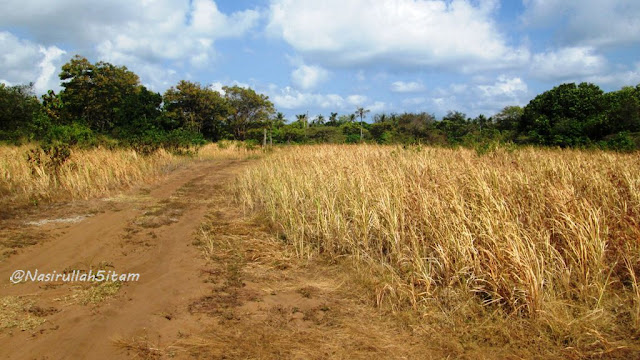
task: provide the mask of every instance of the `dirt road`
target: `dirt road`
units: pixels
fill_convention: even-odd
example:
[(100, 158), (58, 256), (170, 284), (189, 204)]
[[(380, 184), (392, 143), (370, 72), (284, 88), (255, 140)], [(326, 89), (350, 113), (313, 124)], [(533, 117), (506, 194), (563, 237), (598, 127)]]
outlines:
[[(239, 358), (420, 358), (439, 357), (424, 342), (373, 308), (366, 292), (358, 291), (344, 268), (317, 260), (309, 261), (297, 259), (288, 246), (274, 236), (263, 221), (245, 216), (233, 202), (229, 187), (235, 177), (248, 165), (249, 160), (199, 161), (175, 171), (154, 186), (134, 190), (112, 198), (95, 201), (76, 202), (2, 221), (0, 239), (6, 248), (0, 261), (0, 358), (12, 359)], [(8, 280), (15, 270), (78, 273), (102, 270), (120, 274), (139, 273), (139, 280), (127, 282), (26, 282), (14, 285)]]

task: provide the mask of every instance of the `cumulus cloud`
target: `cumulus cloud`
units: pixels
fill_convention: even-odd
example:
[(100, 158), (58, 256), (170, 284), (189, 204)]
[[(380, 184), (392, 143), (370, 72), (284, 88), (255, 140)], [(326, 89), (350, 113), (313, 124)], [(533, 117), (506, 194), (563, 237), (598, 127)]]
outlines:
[(620, 46), (640, 42), (640, 2), (624, 0), (586, 0), (578, 1), (556, 0), (524, 0), (526, 9), (522, 20), (531, 27), (541, 26), (545, 27), (559, 25), (560, 29), (557, 33), (558, 39), (566, 45), (611, 46)]
[(53, 46), (46, 47), (28, 40), (20, 39), (8, 32), (0, 32), (0, 46), (3, 50), (3, 54), (0, 57), (0, 71), (3, 75), (2, 82), (10, 85), (34, 83), (34, 89), (37, 93), (41, 94), (50, 89), (58, 90), (59, 86), (59, 82), (55, 73), (61, 64), (61, 56), (66, 53), (57, 47)]
[(437, 89), (430, 98), (420, 104), (426, 104), (432, 106), (440, 113), (444, 113), (450, 110), (457, 110), (465, 112), (470, 116), (475, 116), (479, 114), (492, 115), (496, 113), (504, 107), (512, 105), (525, 105), (528, 100), (530, 100), (529, 88), (525, 81), (519, 77), (500, 75), (493, 82), (476, 84), (452, 84), (446, 88)]
[(46, 48), (40, 45), (39, 52), (44, 56), (38, 65), (41, 71), (34, 85), (35, 92), (44, 93), (53, 87), (51, 82), (57, 82), (57, 77), (53, 76), (58, 68), (57, 64), (66, 52), (54, 46)]
[(571, 79), (595, 75), (605, 71), (607, 67), (607, 61), (605, 57), (599, 54), (596, 54), (594, 49), (590, 47), (567, 47), (555, 51), (551, 51), (534, 55), (532, 60), (531, 69), (532, 75), (545, 80), (562, 80)]
[(424, 90), (425, 90), (425, 88), (423, 84), (419, 82), (412, 82), (396, 81), (391, 84), (391, 91), (399, 93), (407, 93), (420, 92)]
[(377, 101), (367, 106), (366, 109), (370, 110), (371, 113), (378, 113), (383, 111), (386, 109), (387, 105), (385, 102), (379, 101)]
[(224, 94), (225, 93), (223, 88), (225, 85), (220, 82), (214, 82), (208, 86), (212, 90), (217, 91), (222, 94)]
[(585, 79), (585, 81), (594, 83), (602, 85), (608, 85), (617, 88), (624, 86), (635, 86), (640, 83), (640, 62), (637, 62), (632, 69), (614, 71), (609, 73), (590, 76)]
[(306, 90), (314, 88), (321, 83), (327, 80), (329, 76), (329, 72), (321, 67), (317, 66), (309, 66), (303, 64), (295, 69), (292, 73), (291, 77), (293, 84), (302, 89)]
[(381, 62), (393, 67), (408, 67), (431, 66), (466, 71), (508, 67), (527, 61), (529, 54), (526, 49), (510, 46), (506, 38), (498, 29), (492, 18), (499, 4), (496, 0), (478, 2), (463, 0), (451, 1), (437, 0), (431, 1), (397, 0), (382, 1), (376, 0), (353, 0), (349, 1), (333, 0), (320, 1), (308, 0), (273, 0), (270, 9), (268, 31), (275, 36), (281, 37), (306, 58), (328, 65), (349, 66), (364, 65)]
[(368, 100), (369, 99), (365, 96), (361, 95), (351, 95), (347, 97), (347, 101), (350, 105), (357, 106), (363, 106)]
[(217, 39), (240, 36), (254, 28), (260, 17), (258, 10), (248, 10), (227, 14), (222, 13), (213, 0), (174, 1), (170, 0), (127, 1), (123, 0), (106, 1), (92, 0), (78, 1), (68, 0), (47, 1), (43, 0), (25, 0), (18, 2), (8, 2), (0, 14), (0, 23), (9, 28), (28, 32), (35, 42), (47, 45), (63, 43), (84, 55), (119, 64), (125, 64), (143, 77), (150, 76), (152, 85), (161, 89), (173, 80), (165, 68), (178, 68), (190, 66), (203, 68), (211, 64), (216, 57), (214, 43)]
[(501, 75), (494, 84), (488, 85), (477, 85), (477, 88), (482, 92), (483, 96), (488, 98), (503, 97), (511, 99), (517, 99), (519, 95), (528, 93), (528, 86), (520, 77), (509, 77)]

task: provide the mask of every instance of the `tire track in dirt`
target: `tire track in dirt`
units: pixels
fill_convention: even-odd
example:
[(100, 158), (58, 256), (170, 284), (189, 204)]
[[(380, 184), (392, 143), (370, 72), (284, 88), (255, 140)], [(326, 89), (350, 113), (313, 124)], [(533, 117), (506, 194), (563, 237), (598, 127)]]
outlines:
[[(208, 286), (199, 277), (199, 268), (203, 265), (199, 249), (192, 244), (196, 232), (211, 204), (208, 200), (212, 192), (231, 179), (244, 165), (243, 161), (201, 162), (177, 171), (146, 194), (140, 192), (131, 194), (112, 208), (58, 232), (59, 236), (43, 244), (26, 249), (0, 263), (0, 296), (21, 299), (27, 298), (35, 302), (29, 309), (52, 309), (41, 326), (27, 331), (0, 331), (0, 353), (3, 358), (18, 359), (77, 359), (81, 358), (110, 359), (126, 356), (112, 342), (119, 337), (140, 336), (130, 332), (153, 328), (153, 336), (162, 341), (179, 335), (173, 330), (197, 328), (196, 323), (181, 305), (209, 291)], [(102, 300), (100, 291), (91, 292), (101, 301), (84, 305), (81, 296), (92, 289), (85, 284), (69, 283), (24, 283), (13, 285), (8, 282), (11, 273), (18, 269), (46, 272), (72, 270), (110, 270), (120, 273), (140, 273), (140, 281), (113, 285), (118, 291)], [(60, 225), (48, 224), (42, 230), (54, 232)]]

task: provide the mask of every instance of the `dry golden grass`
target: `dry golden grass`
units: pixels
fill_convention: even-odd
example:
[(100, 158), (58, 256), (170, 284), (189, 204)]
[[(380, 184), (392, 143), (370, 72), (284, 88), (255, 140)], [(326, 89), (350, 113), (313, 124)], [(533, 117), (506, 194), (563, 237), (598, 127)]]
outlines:
[[(72, 149), (70, 157), (58, 168), (57, 173), (48, 166), (47, 155), (41, 152), (36, 146), (30, 145), (16, 147), (10, 146), (0, 146), (0, 197), (12, 203), (17, 204), (29, 201), (46, 201), (66, 199), (99, 197), (108, 194), (113, 190), (139, 183), (151, 181), (166, 170), (168, 166), (179, 162), (176, 157), (164, 151), (160, 151), (148, 156), (142, 156), (132, 150), (109, 150), (101, 148), (91, 149)], [(39, 152), (43, 160), (40, 165), (27, 161), (28, 155), (31, 150)]]
[[(35, 145), (13, 146), (0, 146), (0, 199), (2, 203), (16, 205), (46, 201), (85, 199), (104, 196), (127, 187), (134, 185), (153, 182), (159, 177), (179, 165), (194, 160), (241, 159), (261, 153), (259, 149), (249, 149), (240, 143), (232, 142), (222, 142), (218, 144), (208, 144), (201, 148), (195, 156), (177, 156), (163, 150), (144, 156), (132, 150), (122, 149), (110, 150), (102, 148), (86, 149), (71, 149), (70, 157), (55, 170), (51, 165), (50, 157)], [(29, 161), (28, 157), (34, 150), (41, 159), (40, 163)]]
[(0, 298), (0, 332), (6, 329), (17, 329), (21, 331), (31, 330), (46, 321), (43, 317), (39, 317), (36, 311), (33, 311), (35, 302), (33, 298), (16, 296), (5, 296)]
[(270, 155), (240, 178), (236, 195), (250, 209), (263, 210), (281, 230), (281, 237), (294, 244), (299, 256), (309, 257), (319, 253), (334, 258), (348, 257), (360, 265), (374, 288), (377, 303), (398, 310), (413, 308), (423, 317), (416, 325), (442, 330), (462, 342), (484, 342), (498, 346), (516, 342), (539, 354), (535, 348), (549, 345), (562, 350), (562, 356), (606, 355), (619, 356), (640, 355), (640, 166), (639, 155), (561, 150), (522, 149), (514, 151), (499, 149), (481, 157), (471, 150), (457, 149), (327, 145), (302, 147)]
[(262, 147), (252, 146), (248, 146), (240, 142), (223, 140), (216, 143), (208, 144), (199, 149), (197, 156), (198, 159), (215, 159), (238, 160), (255, 157), (263, 153)]

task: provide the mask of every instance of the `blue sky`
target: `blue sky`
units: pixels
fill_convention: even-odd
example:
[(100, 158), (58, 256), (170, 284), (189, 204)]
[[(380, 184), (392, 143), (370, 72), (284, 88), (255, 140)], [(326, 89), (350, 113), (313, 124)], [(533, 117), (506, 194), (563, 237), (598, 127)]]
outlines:
[(609, 91), (640, 82), (640, 1), (620, 0), (533, 0), (511, 1), (484, 0), (254, 0), (250, 1), (194, 0), (113, 0), (108, 2), (89, 0), (11, 0), (4, 3), (0, 21), (0, 82), (11, 84), (34, 82), (37, 93), (59, 89), (59, 67), (77, 53), (95, 62), (101, 60), (128, 67), (139, 75), (143, 84), (161, 93), (182, 79), (192, 80), (219, 90), (225, 85), (249, 86), (269, 96), (279, 110), (291, 118), (296, 114), (308, 112), (311, 117), (332, 112), (350, 113), (360, 106), (378, 112), (426, 111), (440, 117), (450, 110), (459, 110), (472, 117), (481, 114), (492, 115), (507, 105), (526, 105), (534, 96), (563, 82), (592, 82)]

